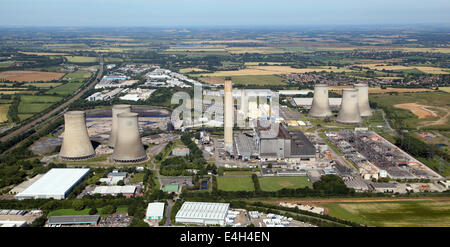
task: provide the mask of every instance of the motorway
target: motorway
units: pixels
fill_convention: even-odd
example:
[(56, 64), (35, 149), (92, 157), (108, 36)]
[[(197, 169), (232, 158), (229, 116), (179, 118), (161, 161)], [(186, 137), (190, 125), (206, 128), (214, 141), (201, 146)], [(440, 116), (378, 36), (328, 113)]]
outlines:
[[(104, 57), (100, 56), (100, 64), (98, 73), (96, 77), (87, 87), (82, 90), (78, 90), (73, 97), (68, 100), (54, 109), (40, 117), (24, 125), (18, 129), (0, 138), (0, 142), (4, 142), (27, 131), (31, 129), (35, 129), (47, 123), (55, 118), (64, 114), (70, 104), (77, 100), (87, 91), (93, 88), (95, 84), (99, 82), (102, 77), (103, 73), (103, 58)], [(54, 114), (58, 114), (54, 116)]]

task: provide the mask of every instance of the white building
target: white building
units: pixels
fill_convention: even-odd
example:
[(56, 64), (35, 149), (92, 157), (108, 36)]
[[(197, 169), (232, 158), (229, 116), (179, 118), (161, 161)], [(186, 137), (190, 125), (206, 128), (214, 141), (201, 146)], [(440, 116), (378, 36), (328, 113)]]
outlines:
[(92, 192), (90, 193), (92, 194), (111, 195), (115, 196), (121, 194), (127, 197), (133, 197), (136, 191), (136, 186), (126, 185), (128, 186), (96, 186)]
[(163, 218), (164, 212), (165, 203), (157, 202), (153, 203), (149, 203), (147, 209), (145, 218), (148, 220), (159, 220)]
[(175, 219), (176, 222), (190, 224), (215, 225), (219, 225), (224, 226), (226, 217), (229, 209), (230, 203), (220, 203), (198, 202), (184, 202), (181, 208), (177, 213)]
[(30, 186), (23, 191), (19, 193), (15, 196), (17, 200), (30, 199), (41, 199), (39, 198), (48, 199), (52, 198), (55, 199), (63, 199), (70, 193), (73, 188), (87, 176), (89, 172), (89, 168), (53, 168)]
[(26, 225), (26, 221), (20, 221), (4, 220), (0, 220), (0, 227), (22, 227)]

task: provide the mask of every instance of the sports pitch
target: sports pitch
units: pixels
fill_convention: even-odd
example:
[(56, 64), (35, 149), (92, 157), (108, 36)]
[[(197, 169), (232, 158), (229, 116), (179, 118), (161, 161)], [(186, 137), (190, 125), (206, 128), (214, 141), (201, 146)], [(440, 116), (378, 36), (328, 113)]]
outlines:
[(254, 191), (254, 185), (252, 180), (250, 176), (246, 176), (242, 177), (218, 177), (217, 179), (218, 185), (218, 189), (224, 191)]

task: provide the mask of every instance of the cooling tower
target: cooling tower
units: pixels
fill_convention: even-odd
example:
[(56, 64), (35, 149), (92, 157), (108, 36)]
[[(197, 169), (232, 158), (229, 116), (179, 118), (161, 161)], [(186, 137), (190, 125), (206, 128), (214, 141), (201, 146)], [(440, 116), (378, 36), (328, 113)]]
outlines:
[(85, 119), (85, 111), (69, 111), (64, 114), (65, 130), (64, 128), (63, 140), (59, 155), (61, 159), (70, 160), (76, 160), (87, 159), (95, 156), (95, 152), (92, 145), (88, 135)]
[(332, 116), (332, 112), (329, 105), (328, 94), (328, 88), (327, 84), (316, 84), (314, 88), (314, 95), (311, 110), (310, 108), (309, 115), (310, 117), (321, 118), (331, 117)]
[(363, 84), (359, 83), (361, 84), (356, 84), (355, 83), (354, 88), (358, 90), (358, 100), (360, 115), (362, 117), (368, 117), (372, 116), (372, 111), (369, 104), (368, 93), (368, 84)]
[(359, 110), (358, 99), (358, 90), (354, 88), (344, 88), (342, 92), (342, 99), (341, 108), (337, 117), (336, 122), (340, 123), (349, 124), (357, 124), (361, 122), (361, 118)]
[(233, 108), (232, 87), (232, 81), (230, 80), (226, 80), (224, 84), (224, 98), (225, 96), (224, 103), (224, 137), (225, 151), (226, 151), (231, 154), (233, 149)]
[(118, 131), (118, 121), (117, 114), (129, 112), (131, 111), (131, 106), (129, 105), (114, 105), (112, 108), (112, 124), (110, 136), (107, 145), (112, 148), (114, 148), (116, 142)]
[(138, 114), (129, 112), (127, 113), (121, 113), (117, 115), (118, 123), (118, 129), (116, 141), (114, 151), (112, 157), (114, 161), (119, 162), (137, 162), (145, 160), (147, 156), (140, 138), (138, 122)]

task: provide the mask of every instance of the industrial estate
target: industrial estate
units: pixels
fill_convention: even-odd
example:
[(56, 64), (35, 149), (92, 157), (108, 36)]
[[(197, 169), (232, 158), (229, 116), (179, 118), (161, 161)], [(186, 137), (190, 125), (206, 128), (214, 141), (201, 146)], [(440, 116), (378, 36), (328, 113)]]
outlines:
[(0, 227), (162, 227), (177, 226), (206, 227), (362, 227), (383, 226), (450, 227), (450, 168), (449, 164), (450, 112), (450, 43), (448, 27), (437, 27), (431, 30), (394, 28), (390, 27), (375, 29), (361, 27), (337, 33), (332, 30), (285, 29), (146, 29), (108, 28), (91, 30), (82, 28), (66, 29), (0, 29), (0, 115)]

